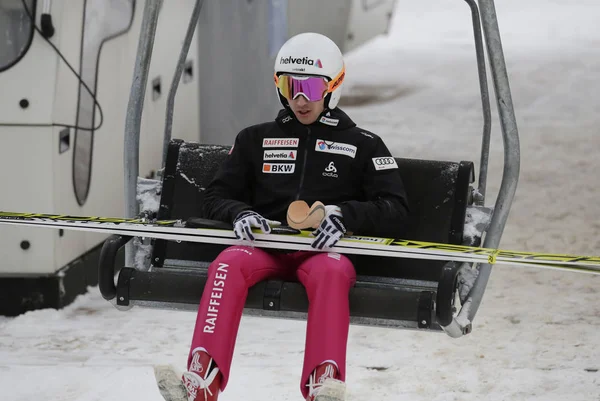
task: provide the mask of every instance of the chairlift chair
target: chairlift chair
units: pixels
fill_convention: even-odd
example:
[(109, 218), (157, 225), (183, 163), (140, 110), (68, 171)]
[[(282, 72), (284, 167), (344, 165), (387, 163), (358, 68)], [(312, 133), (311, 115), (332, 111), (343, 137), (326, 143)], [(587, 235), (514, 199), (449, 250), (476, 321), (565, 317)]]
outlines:
[[(493, 0), (465, 1), (471, 9), (484, 121), (479, 180), (475, 185), (475, 163), (396, 158), (411, 206), (406, 239), (480, 246), (494, 248), (498, 246), (515, 192), (519, 173), (519, 141)], [(357, 284), (349, 291), (351, 323), (356, 324), (444, 332), (455, 338), (470, 333), (474, 317), (483, 297), (492, 265), (359, 255), (352, 255), (357, 274)], [(207, 279), (208, 266), (226, 245), (152, 240), (151, 266), (136, 265), (132, 237), (113, 235), (104, 242), (99, 265), (99, 285), (102, 295), (119, 309), (127, 310), (135, 306), (197, 310)], [(227, 223), (197, 219), (203, 199), (203, 191), (217, 171), (229, 151), (229, 146), (194, 143), (171, 138), (174, 98), (203, 1), (197, 0), (169, 95), (166, 121), (160, 203), (157, 219), (180, 219), (196, 227), (233, 228)], [(128, 217), (138, 216), (136, 196), (138, 175), (137, 159), (142, 108), (158, 14), (160, 0), (147, 0), (134, 74), (140, 78), (132, 86), (125, 136), (125, 153)], [(265, 280), (249, 290), (244, 313), (257, 316), (304, 319), (308, 310), (308, 300), (303, 285), (295, 281)], [(491, 67), (504, 143), (505, 163), (500, 190), (494, 208), (484, 207), (491, 124), (491, 115), (487, 82), (482, 26)], [(472, 210), (484, 211), (490, 218), (489, 224), (479, 227), (476, 237), (465, 237), (464, 229)], [(125, 267), (119, 268), (115, 262), (118, 251), (128, 246)]]

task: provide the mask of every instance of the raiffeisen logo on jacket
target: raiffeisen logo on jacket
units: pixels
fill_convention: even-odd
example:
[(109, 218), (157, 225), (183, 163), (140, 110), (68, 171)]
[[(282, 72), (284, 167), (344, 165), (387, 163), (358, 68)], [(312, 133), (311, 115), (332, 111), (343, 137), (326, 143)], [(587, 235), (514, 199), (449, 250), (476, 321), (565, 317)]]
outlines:
[(263, 148), (274, 147), (298, 147), (299, 143), (299, 138), (264, 138), (262, 144)]

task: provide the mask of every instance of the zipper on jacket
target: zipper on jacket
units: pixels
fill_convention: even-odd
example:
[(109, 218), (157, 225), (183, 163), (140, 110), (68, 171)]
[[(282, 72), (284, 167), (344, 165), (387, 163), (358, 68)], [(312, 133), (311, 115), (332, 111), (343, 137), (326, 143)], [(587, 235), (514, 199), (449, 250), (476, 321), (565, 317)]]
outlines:
[(304, 159), (303, 161), (301, 174), (299, 187), (298, 188), (297, 194), (295, 198), (297, 200), (299, 199), (301, 191), (303, 184), (307, 159), (308, 151), (308, 143), (310, 139), (311, 131), (311, 130), (308, 126), (307, 129), (307, 138), (304, 151)]

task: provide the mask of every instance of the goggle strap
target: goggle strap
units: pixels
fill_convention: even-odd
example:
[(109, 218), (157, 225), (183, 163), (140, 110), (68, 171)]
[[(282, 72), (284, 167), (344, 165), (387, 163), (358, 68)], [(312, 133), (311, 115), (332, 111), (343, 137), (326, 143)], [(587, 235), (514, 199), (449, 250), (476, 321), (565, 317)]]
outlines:
[(330, 81), (328, 87), (328, 93), (332, 92), (340, 86), (343, 81), (345, 77), (345, 64), (339, 74)]

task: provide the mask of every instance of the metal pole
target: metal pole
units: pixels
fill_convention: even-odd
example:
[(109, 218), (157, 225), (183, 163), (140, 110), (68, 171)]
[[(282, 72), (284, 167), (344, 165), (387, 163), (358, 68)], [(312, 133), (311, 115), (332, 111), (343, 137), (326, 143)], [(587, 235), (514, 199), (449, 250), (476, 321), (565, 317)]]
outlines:
[(482, 206), (484, 205), (487, 181), (489, 155), (491, 131), (491, 110), (485, 61), (485, 56), (479, 11), (475, 0), (465, 0), (471, 9), (472, 18), (479, 78), (483, 117), (483, 130), (481, 154), (478, 191), (474, 199), (475, 203)]
[[(493, 0), (478, 0), (482, 18), (482, 23), (486, 39), (487, 48), (490, 59), (491, 68), (504, 144), (504, 167), (500, 190), (496, 202), (493, 216), (483, 246), (490, 248), (497, 248), (504, 229), (516, 190), (520, 169), (520, 149), (519, 138), (506, 67), (495, 8)], [(470, 306), (468, 312), (469, 321), (473, 319), (480, 305), (491, 271), (491, 264), (480, 265), (479, 274), (469, 295)]]
[(168, 97), (167, 103), (163, 149), (162, 160), (162, 169), (165, 166), (169, 143), (171, 139), (175, 100), (178, 87), (184, 69), (185, 63), (194, 34), (197, 28), (200, 13), (204, 0), (197, 0), (193, 10), (184, 42), (175, 71)]
[[(126, 117), (124, 147), (124, 160), (126, 217), (134, 217), (138, 215), (137, 192), (137, 181), (139, 173), (139, 152), (141, 121), (144, 102), (154, 41), (159, 13), (163, 0), (146, 0), (144, 9), (135, 65)], [(134, 254), (135, 250), (131, 241), (126, 247), (126, 266), (134, 266)]]

